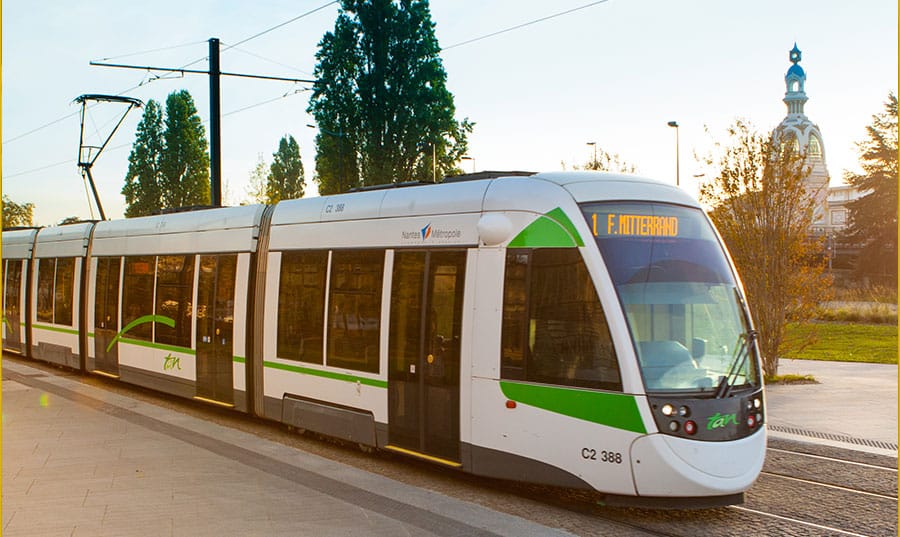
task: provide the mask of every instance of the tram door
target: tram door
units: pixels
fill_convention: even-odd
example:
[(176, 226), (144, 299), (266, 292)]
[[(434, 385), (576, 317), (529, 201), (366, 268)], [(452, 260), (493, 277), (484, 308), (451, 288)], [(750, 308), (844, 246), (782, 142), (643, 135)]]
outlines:
[(389, 445), (451, 461), (459, 461), (460, 339), (466, 251), (397, 251), (394, 262), (391, 303), (391, 322), (389, 346)]
[(226, 404), (233, 404), (233, 316), (235, 291), (236, 255), (200, 256), (200, 265), (197, 306), (197, 332), (196, 336), (197, 384), (196, 389), (198, 397)]
[(3, 281), (5, 286), (5, 308), (3, 313), (5, 329), (4, 347), (17, 352), (23, 352), (21, 338), (21, 314), (20, 310), (21, 298), (22, 260), (8, 260), (4, 265)]
[(22, 288), (22, 259), (9, 259), (3, 265), (3, 282), (5, 294), (4, 298), (5, 304), (3, 311), (3, 324), (6, 329), (3, 340), (3, 347), (18, 352), (22, 352), (22, 319), (20, 311)]
[(121, 258), (104, 257), (98, 258), (94, 310), (95, 362), (95, 371), (112, 375), (118, 375), (118, 345), (114, 342), (119, 329), (118, 324), (120, 266)]

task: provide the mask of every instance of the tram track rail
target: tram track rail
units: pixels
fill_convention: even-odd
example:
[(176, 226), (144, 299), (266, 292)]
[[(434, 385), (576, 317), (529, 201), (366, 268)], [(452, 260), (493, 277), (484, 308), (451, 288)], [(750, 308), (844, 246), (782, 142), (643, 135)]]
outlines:
[(839, 490), (847, 492), (889, 500), (896, 501), (899, 499), (896, 495), (892, 496), (875, 493), (821, 482), (817, 481), (804, 479), (777, 473), (763, 471), (760, 475), (765, 475), (807, 484)]

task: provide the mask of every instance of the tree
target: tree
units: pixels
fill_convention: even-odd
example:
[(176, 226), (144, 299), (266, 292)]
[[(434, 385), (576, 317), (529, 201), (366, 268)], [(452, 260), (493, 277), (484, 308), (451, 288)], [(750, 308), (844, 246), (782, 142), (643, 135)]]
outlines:
[(28, 203), (20, 204), (13, 202), (7, 195), (2, 195), (2, 228), (6, 229), (19, 226), (33, 226), (33, 215), (34, 203)]
[(317, 176), (320, 192), (324, 194), (359, 186), (416, 180), (430, 181), (455, 169), (455, 164), (467, 149), (467, 135), (474, 126), (467, 120), (456, 122), (453, 95), (446, 89), (446, 75), (439, 55), (440, 51), (427, 0), (344, 0), (333, 31), (326, 33), (319, 44), (315, 74), (317, 80), (308, 111), (314, 115), (320, 129), (317, 139)]
[(789, 350), (808, 344), (809, 340), (787, 340), (784, 327), (791, 322), (806, 322), (813, 318), (817, 304), (825, 298), (830, 288), (830, 280), (826, 272), (820, 241), (810, 234), (815, 195), (806, 188), (805, 179), (809, 173), (802, 155), (795, 151), (793, 144), (775, 142), (772, 137), (758, 133), (746, 122), (738, 120), (728, 130), (730, 145), (715, 144), (720, 151), (719, 157), (707, 157), (707, 164), (720, 170), (715, 178), (701, 186), (700, 199), (714, 208), (710, 215), (727, 245), (741, 276), (759, 335), (758, 341), (766, 375), (777, 375), (778, 357)]
[(262, 153), (259, 153), (257, 163), (251, 171), (247, 191), (252, 203), (266, 203), (267, 199), (266, 194), (267, 170), (268, 166), (265, 161)]
[(61, 220), (58, 225), (60, 226), (72, 224), (79, 223), (83, 221), (80, 217), (76, 216), (70, 216)]
[(283, 199), (293, 199), (302, 197), (304, 193), (304, 173), (299, 146), (293, 136), (287, 135), (280, 139), (278, 150), (273, 155), (273, 159), (267, 179), (266, 190), (267, 202), (273, 204)]
[(136, 138), (129, 159), (129, 167), (122, 192), (126, 199), (125, 217), (143, 216), (156, 213), (162, 209), (209, 204), (210, 198), (208, 145), (203, 127), (192, 98), (186, 90), (171, 93), (167, 98), (165, 116), (156, 100), (151, 100), (147, 103), (143, 117), (137, 128)]
[(898, 97), (891, 91), (881, 113), (873, 115), (873, 123), (866, 127), (869, 138), (858, 143), (862, 173), (845, 172), (844, 179), (850, 184), (867, 194), (847, 204), (849, 211), (849, 225), (845, 235), (846, 239), (862, 246), (859, 259), (865, 261), (857, 266), (862, 274), (892, 278), (896, 283), (897, 269), (898, 148)]
[(210, 185), (208, 143), (205, 137), (205, 132), (190, 93), (184, 89), (169, 95), (166, 102), (165, 130), (164, 137), (165, 149), (160, 160), (161, 180), (161, 199), (163, 207), (168, 208), (210, 204)]
[(126, 201), (125, 217), (143, 216), (152, 214), (162, 208), (160, 188), (160, 161), (162, 157), (164, 144), (163, 135), (162, 112), (157, 102), (151, 99), (146, 104), (142, 118), (137, 127), (136, 138), (129, 156), (129, 166), (122, 191)]
[(610, 154), (601, 148), (595, 146), (596, 151), (591, 160), (586, 163), (582, 166), (575, 165), (573, 169), (580, 170), (606, 171), (608, 172), (628, 174), (634, 174), (636, 171), (636, 167), (622, 159), (619, 154)]

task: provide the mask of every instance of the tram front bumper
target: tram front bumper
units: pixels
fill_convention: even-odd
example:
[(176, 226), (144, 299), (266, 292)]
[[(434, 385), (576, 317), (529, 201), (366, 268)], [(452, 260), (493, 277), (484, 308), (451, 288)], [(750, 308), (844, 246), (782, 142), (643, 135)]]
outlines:
[(766, 431), (764, 426), (752, 435), (738, 440), (723, 442), (698, 441), (661, 434), (651, 434), (637, 439), (631, 446), (631, 459), (635, 488), (639, 496), (667, 497), (688, 497), (715, 496), (742, 493), (750, 487), (758, 476), (764, 463), (766, 444)]

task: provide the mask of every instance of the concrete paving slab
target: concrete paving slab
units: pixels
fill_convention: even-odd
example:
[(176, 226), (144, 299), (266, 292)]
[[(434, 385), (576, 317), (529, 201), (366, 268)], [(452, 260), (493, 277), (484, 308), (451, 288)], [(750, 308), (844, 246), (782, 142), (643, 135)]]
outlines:
[(779, 360), (779, 374), (809, 374), (815, 377), (819, 384), (768, 385), (766, 393), (770, 435), (804, 441), (821, 443), (882, 454), (897, 456), (898, 430), (898, 365), (798, 360)]
[(452, 536), (457, 535), (567, 535), (566, 533), (500, 512), (398, 482), (251, 435), (99, 389), (59, 376), (46, 374), (20, 363), (5, 361), (3, 388), (3, 536), (65, 535), (165, 536), (280, 535)]

